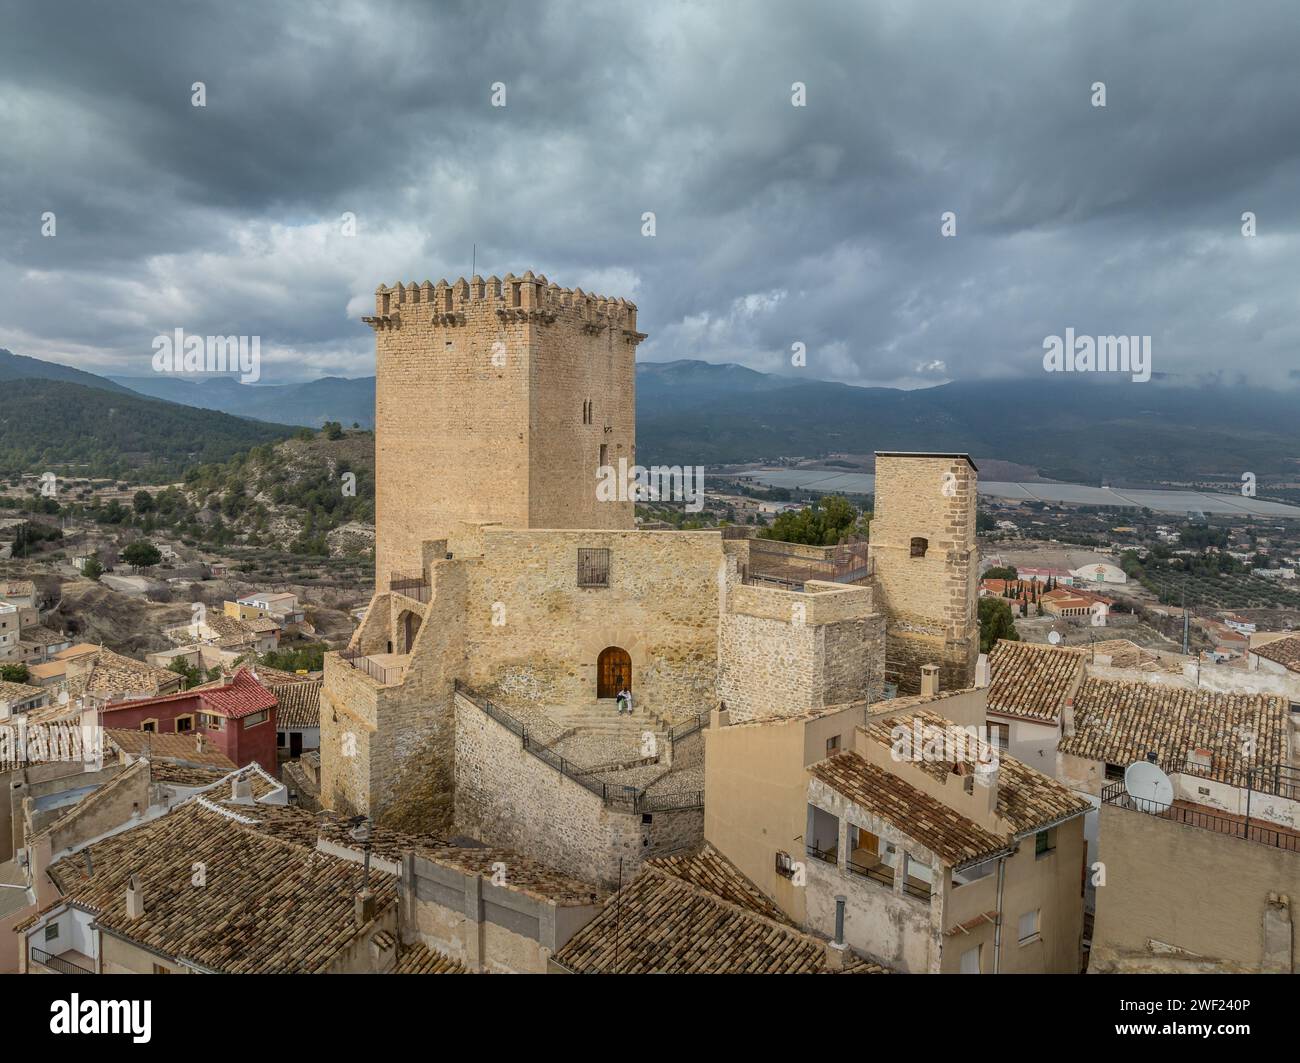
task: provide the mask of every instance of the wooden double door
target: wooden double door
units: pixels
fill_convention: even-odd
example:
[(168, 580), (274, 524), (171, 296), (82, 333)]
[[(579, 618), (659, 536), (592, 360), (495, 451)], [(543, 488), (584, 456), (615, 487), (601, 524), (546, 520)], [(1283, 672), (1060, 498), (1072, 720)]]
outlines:
[(632, 675), (632, 667), (630, 655), (626, 650), (618, 647), (608, 647), (599, 654), (597, 666), (597, 698), (614, 698), (621, 690), (631, 691)]

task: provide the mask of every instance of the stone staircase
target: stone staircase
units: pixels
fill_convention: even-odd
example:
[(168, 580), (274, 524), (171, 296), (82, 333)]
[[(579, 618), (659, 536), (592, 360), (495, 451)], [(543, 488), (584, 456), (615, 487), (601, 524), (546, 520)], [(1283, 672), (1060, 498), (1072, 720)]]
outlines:
[(586, 734), (638, 738), (645, 732), (652, 732), (662, 740), (666, 736), (669, 726), (666, 721), (634, 702), (634, 708), (631, 714), (618, 715), (616, 702), (612, 699), (594, 699), (589, 702), (572, 705), (548, 707), (546, 711), (555, 724), (566, 731), (575, 731)]

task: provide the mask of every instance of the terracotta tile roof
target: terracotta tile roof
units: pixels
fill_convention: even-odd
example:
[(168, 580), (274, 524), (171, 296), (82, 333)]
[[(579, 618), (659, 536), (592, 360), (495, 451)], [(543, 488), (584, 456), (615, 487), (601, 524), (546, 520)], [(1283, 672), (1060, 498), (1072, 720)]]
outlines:
[(68, 692), (73, 698), (86, 695), (105, 699), (136, 695), (158, 695), (176, 689), (183, 680), (177, 673), (141, 662), (101, 647), (97, 649), (88, 674), (83, 673), (69, 679)]
[(1283, 665), (1289, 670), (1300, 673), (1300, 636), (1293, 635), (1285, 638), (1275, 640), (1252, 648), (1251, 652), (1262, 658)]
[(62, 723), (72, 723), (78, 719), (84, 709), (71, 699), (66, 703), (60, 704), (56, 698), (51, 698), (51, 702), (44, 706), (30, 710), (22, 714), (22, 718), (28, 725)]
[(270, 667), (260, 663), (257, 667), (257, 674), (262, 681), (269, 686), (283, 685), (294, 682), (304, 683), (317, 681), (323, 679), (323, 672), (310, 672), (306, 674), (300, 674)]
[(419, 852), (429, 861), (490, 880), (496, 864), (505, 864), (508, 888), (562, 907), (586, 906), (599, 903), (608, 894), (596, 886), (563, 874), (548, 866), (522, 856), (515, 851), (491, 847), (466, 847), (445, 844)]
[(105, 741), (123, 753), (133, 756), (149, 755), (156, 761), (163, 759), (190, 764), (209, 766), (225, 772), (234, 770), (237, 766), (210, 741), (205, 743), (205, 749), (200, 753), (195, 735), (147, 732), (131, 729), (105, 728), (104, 733)]
[(44, 647), (68, 641), (68, 636), (59, 633), (39, 625), (31, 625), (23, 628), (21, 632), (21, 642)]
[(118, 702), (104, 706), (103, 712), (108, 713), (120, 709), (134, 709), (198, 697), (203, 710), (232, 719), (239, 719), (263, 710), (275, 708), (277, 703), (274, 695), (257, 681), (248, 669), (242, 667), (231, 679), (159, 697)]
[[(553, 957), (566, 968), (579, 973), (696, 974), (828, 973), (825, 943), (782, 922), (769, 919), (648, 863), (629, 884), (607, 901), (600, 914), (577, 933)], [(885, 973), (878, 965), (857, 961), (852, 970)]]
[[(1227, 694), (1163, 684), (1109, 680), (1089, 677), (1074, 700), (1074, 734), (1062, 738), (1058, 746), (1060, 752), (1090, 760), (1127, 766), (1154, 751), (1161, 766), (1168, 772), (1185, 771), (1188, 755), (1199, 748), (1212, 753), (1211, 767), (1195, 769), (1194, 774), (1240, 785), (1240, 772), (1249, 767), (1289, 762), (1289, 703), (1285, 697), (1269, 694)], [(1244, 756), (1251, 742), (1253, 738), (1253, 757)]]
[(222, 779), (226, 773), (217, 768), (172, 763), (160, 761), (141, 761), (137, 763), (148, 763), (151, 782), (167, 784), (183, 787), (205, 787)]
[[(996, 759), (998, 765), (996, 815), (1010, 826), (1013, 835), (1018, 836), (1037, 831), (1052, 823), (1084, 813), (1093, 807), (1083, 796), (1002, 750), (996, 750), (981, 738), (973, 737), (963, 728), (927, 709), (921, 709), (912, 714), (924, 727), (959, 732), (970, 754), (978, 758)], [(870, 737), (887, 746), (892, 746), (892, 723), (880, 720), (864, 730)], [(946, 779), (955, 765), (939, 760), (922, 760), (916, 765), (937, 779)]]
[[(490, 879), (498, 863), (505, 864), (508, 888), (561, 906), (579, 906), (599, 903), (607, 894), (596, 886), (568, 876), (508, 849), (459, 845), (433, 834), (413, 834), (371, 825), (371, 850), (375, 857), (393, 863), (399, 862), (405, 853), (413, 852), (430, 861), (462, 872)], [(361, 855), (362, 845), (353, 838), (346, 819), (331, 813), (306, 814), (297, 809), (260, 805), (256, 813), (265, 832), (289, 841), (315, 848), (318, 838)]]
[(278, 730), (289, 730), (319, 727), (319, 708), (322, 680), (305, 682), (276, 683), (269, 686), (279, 705), (276, 717)]
[(936, 854), (948, 866), (961, 866), (1008, 850), (1008, 839), (993, 833), (935, 798), (915, 788), (896, 775), (872, 764), (856, 753), (845, 752), (818, 763), (810, 769), (813, 776), (841, 795), (887, 822)]
[(274, 695), (256, 679), (249, 669), (240, 669), (226, 685), (203, 691), (201, 696), (204, 707), (232, 719), (239, 719), (265, 709), (275, 708), (277, 703)]
[(414, 944), (401, 946), (397, 964), (392, 974), (467, 974), (467, 969), (459, 962), (418, 942)]
[[(358, 880), (356, 864), (267, 835), (253, 819), (263, 813), (263, 806), (247, 809), (250, 815), (233, 815), (197, 798), (162, 817), (89, 846), (94, 876), (87, 877), (83, 851), (55, 862), (47, 872), (66, 898), (92, 912), (100, 926), (158, 953), (223, 973), (310, 973), (322, 971), (355, 941), (354, 894)], [(373, 867), (370, 880), (379, 914), (396, 904), (396, 879)], [(133, 872), (140, 877), (145, 913), (134, 921), (125, 914), (125, 889)], [(194, 863), (205, 864), (207, 884), (201, 888), (191, 885)]]
[(705, 843), (700, 849), (692, 853), (648, 860), (645, 865), (656, 867), (678, 878), (702, 888), (723, 899), (779, 922), (788, 924), (789, 920), (782, 910), (737, 868), (711, 845)]
[(987, 699), (987, 711), (1001, 715), (1052, 723), (1058, 720), (1066, 699), (1072, 694), (1082, 676), (1085, 654), (1080, 650), (1000, 639), (989, 655), (990, 683)]
[(12, 702), (25, 700), (43, 695), (48, 695), (48, 691), (43, 688), (27, 684), (0, 680), (0, 703), (6, 704)]
[(1089, 648), (1089, 655), (1104, 656), (1109, 657), (1111, 666), (1118, 668), (1139, 669), (1145, 671), (1164, 671), (1181, 674), (1183, 661), (1192, 659), (1178, 654), (1160, 654), (1140, 646), (1128, 639), (1111, 639), (1092, 643)]
[(55, 660), (67, 661), (99, 652), (103, 647), (92, 643), (77, 643), (60, 652), (55, 655)]

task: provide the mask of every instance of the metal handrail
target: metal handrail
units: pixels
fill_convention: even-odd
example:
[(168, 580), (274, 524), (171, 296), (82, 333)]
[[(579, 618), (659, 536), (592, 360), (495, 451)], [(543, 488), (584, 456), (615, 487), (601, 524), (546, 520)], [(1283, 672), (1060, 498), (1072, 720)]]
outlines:
[(67, 974), (94, 974), (95, 972), (74, 962), (63, 959), (59, 956), (51, 954), (39, 948), (32, 946), (30, 951), (31, 957), (36, 962), (58, 973)]
[(403, 669), (399, 666), (386, 666), (378, 664), (362, 651), (342, 650), (338, 652), (340, 658), (352, 667), (362, 671), (381, 684), (387, 685), (397, 682), (401, 675)]
[[(850, 871), (871, 880), (888, 886), (892, 889), (895, 880), (892, 866), (885, 865), (875, 866), (863, 865), (848, 859), (847, 866)], [(888, 871), (883, 869), (888, 867)]]
[(703, 791), (689, 791), (689, 798), (684, 794), (670, 794), (659, 796), (648, 796), (645, 789), (595, 781), (581, 774), (582, 770), (544, 745), (533, 740), (524, 724), (492, 702), (473, 693), (459, 680), (454, 680), (454, 691), (485, 714), (521, 738), (522, 749), (590, 792), (600, 797), (605, 804), (611, 806), (625, 806), (631, 811), (665, 811), (703, 807), (704, 799)]
[(1121, 781), (1102, 789), (1101, 802), (1217, 833), (1252, 841), (1289, 851), (1300, 852), (1300, 835), (1263, 826), (1257, 821), (1217, 815), (1175, 805), (1131, 796)]

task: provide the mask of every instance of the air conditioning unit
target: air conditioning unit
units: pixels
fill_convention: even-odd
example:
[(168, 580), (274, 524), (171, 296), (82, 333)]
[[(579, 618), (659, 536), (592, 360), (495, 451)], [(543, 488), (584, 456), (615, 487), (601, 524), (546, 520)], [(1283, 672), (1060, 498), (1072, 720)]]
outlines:
[(789, 878), (793, 877), (794, 871), (794, 863), (793, 859), (789, 853), (782, 851), (778, 851), (775, 856), (775, 867), (776, 873), (783, 876)]

